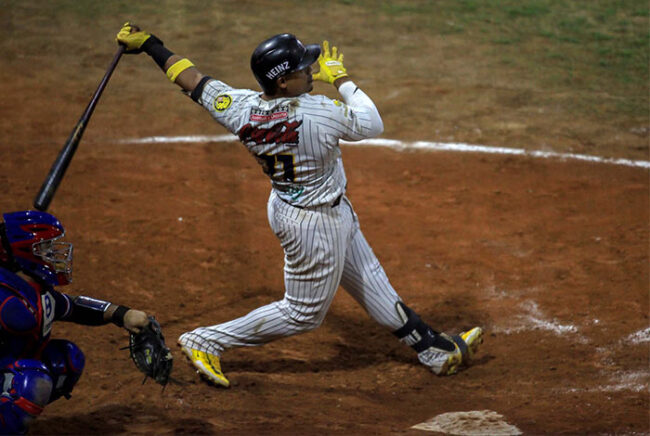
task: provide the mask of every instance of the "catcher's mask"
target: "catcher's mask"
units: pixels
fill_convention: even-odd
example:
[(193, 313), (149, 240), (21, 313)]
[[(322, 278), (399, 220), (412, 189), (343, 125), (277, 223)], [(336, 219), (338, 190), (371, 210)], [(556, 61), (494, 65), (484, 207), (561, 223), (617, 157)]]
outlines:
[(7, 253), (19, 270), (33, 277), (51, 285), (65, 285), (71, 282), (72, 276), (72, 261), (73, 247), (71, 243), (59, 241), (65, 234), (64, 229), (58, 219), (48, 213), (36, 211), (21, 211), (4, 214), (4, 244)]
[(292, 34), (285, 33), (276, 35), (260, 43), (251, 56), (251, 68), (256, 79), (266, 94), (274, 94), (276, 87), (276, 80), (280, 77), (290, 73), (304, 69), (316, 62), (321, 51), (319, 44), (304, 45)]

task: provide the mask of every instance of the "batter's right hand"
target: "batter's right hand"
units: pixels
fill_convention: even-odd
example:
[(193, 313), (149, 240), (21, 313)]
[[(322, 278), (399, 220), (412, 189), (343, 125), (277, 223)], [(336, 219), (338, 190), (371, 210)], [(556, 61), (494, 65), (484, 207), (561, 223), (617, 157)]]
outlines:
[(152, 35), (143, 31), (137, 26), (131, 23), (126, 22), (116, 36), (116, 41), (120, 44), (126, 47), (125, 53), (130, 54), (138, 54), (143, 51), (142, 46)]
[(345, 67), (343, 65), (343, 54), (337, 54), (337, 47), (332, 47), (332, 51), (330, 52), (328, 41), (323, 41), (322, 47), (322, 51), (318, 59), (318, 63), (320, 67), (319, 73), (313, 74), (313, 79), (323, 81), (332, 84), (338, 79), (348, 77)]

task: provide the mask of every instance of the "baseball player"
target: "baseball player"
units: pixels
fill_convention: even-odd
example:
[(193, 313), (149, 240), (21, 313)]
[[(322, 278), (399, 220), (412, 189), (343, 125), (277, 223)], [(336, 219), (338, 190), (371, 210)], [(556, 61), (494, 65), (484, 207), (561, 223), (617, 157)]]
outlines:
[(150, 322), (144, 312), (108, 302), (84, 296), (72, 296), (56, 291), (54, 287), (68, 284), (71, 279), (72, 257), (72, 244), (60, 240), (64, 235), (64, 228), (56, 218), (48, 213), (35, 211), (22, 211), (4, 214), (0, 227), (0, 385), (2, 389), (0, 396), (0, 434), (14, 434), (25, 433), (32, 422), (43, 410), (46, 405), (62, 397), (70, 398), (72, 390), (82, 373), (85, 361), (84, 355), (77, 345), (67, 340), (50, 338), (53, 321), (67, 321), (85, 325), (102, 325), (111, 322), (132, 332), (137, 332)]
[[(173, 53), (155, 36), (126, 23), (117, 35), (117, 41), (126, 46), (126, 53), (147, 52), (175, 85), (179, 85), (194, 101), (206, 109), (215, 120), (237, 136), (261, 166), (271, 182), (271, 191), (267, 206), (269, 223), (284, 249), (285, 259), (284, 275), (285, 293), (282, 299), (254, 310), (241, 318), (213, 326), (201, 327), (181, 335), (177, 343), (202, 377), (213, 384), (228, 387), (229, 381), (221, 370), (220, 357), (225, 350), (235, 347), (255, 346), (317, 328), (323, 321), (339, 285), (352, 295), (371, 317), (416, 351), (419, 361), (438, 375), (454, 374), (475, 353), (482, 340), (482, 330), (479, 326), (455, 336), (434, 331), (399, 298), (361, 231), (356, 213), (345, 193), (347, 183), (338, 140), (354, 141), (379, 135), (383, 130), (382, 120), (373, 102), (349, 77), (343, 65), (343, 55), (325, 41), (321, 49), (318, 45), (303, 45), (293, 34), (278, 34), (264, 41), (252, 52), (251, 69), (263, 92), (237, 89), (198, 71), (191, 61)], [(321, 95), (310, 95), (313, 79), (335, 85), (342, 100), (333, 100)], [(314, 73), (311, 66), (317, 63), (320, 71)]]

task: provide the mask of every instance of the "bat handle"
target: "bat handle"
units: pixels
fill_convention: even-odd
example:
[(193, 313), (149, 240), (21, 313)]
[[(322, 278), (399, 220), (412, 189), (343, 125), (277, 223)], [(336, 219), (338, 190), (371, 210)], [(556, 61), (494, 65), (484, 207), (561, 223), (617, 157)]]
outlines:
[(92, 114), (97, 103), (108, 82), (118, 63), (125, 50), (125, 46), (120, 44), (115, 54), (113, 59), (100, 83), (87, 107), (82, 116), (80, 120), (84, 122), (84, 125), (86, 125), (88, 120)]

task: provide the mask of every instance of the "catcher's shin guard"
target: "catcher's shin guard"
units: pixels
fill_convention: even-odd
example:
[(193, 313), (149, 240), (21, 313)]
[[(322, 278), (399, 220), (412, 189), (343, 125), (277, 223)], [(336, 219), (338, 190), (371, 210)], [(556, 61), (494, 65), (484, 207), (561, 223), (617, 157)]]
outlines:
[(24, 359), (13, 362), (0, 372), (0, 382), (4, 388), (0, 398), (0, 434), (24, 434), (33, 420), (42, 413), (44, 407), (48, 402), (52, 391), (53, 381), (46, 366), (42, 362), (32, 359)]
[(53, 379), (54, 387), (49, 402), (53, 402), (63, 396), (68, 400), (75, 385), (81, 377), (85, 364), (85, 356), (79, 347), (73, 343), (66, 340), (56, 339), (50, 341), (43, 351), (42, 360), (48, 368)]
[(432, 372), (438, 375), (450, 375), (455, 373), (462, 362), (462, 353), (460, 349), (453, 339), (444, 333), (439, 333), (433, 330), (425, 323), (421, 319), (413, 310), (400, 301), (396, 303), (396, 309), (398, 314), (405, 324), (393, 333), (399, 340), (412, 347), (418, 354), (418, 360), (424, 365), (430, 368)]

